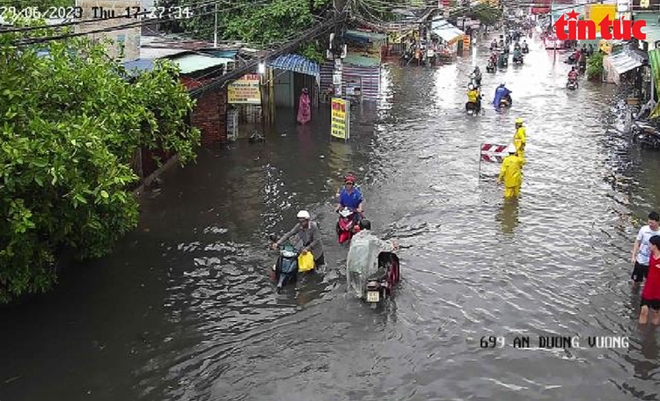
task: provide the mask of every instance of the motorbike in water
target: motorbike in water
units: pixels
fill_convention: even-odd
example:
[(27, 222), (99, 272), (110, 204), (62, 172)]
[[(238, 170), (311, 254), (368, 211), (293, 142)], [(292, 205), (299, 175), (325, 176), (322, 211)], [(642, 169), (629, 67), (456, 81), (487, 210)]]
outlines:
[(523, 65), (524, 61), (522, 54), (519, 54), (518, 57), (513, 57), (513, 62), (515, 66), (519, 66)]
[(569, 79), (566, 85), (566, 88), (570, 90), (574, 90), (578, 89), (579, 85), (578, 86), (578, 81), (574, 79)]
[(512, 103), (512, 99), (510, 94), (508, 94), (500, 99), (499, 105), (499, 108), (506, 108), (511, 107)]
[(487, 64), (486, 67), (486, 71), (489, 73), (495, 73), (496, 69), (496, 66), (495, 61), (494, 63), (492, 59), (490, 59)]
[(400, 262), (398, 257), (394, 252), (380, 251), (372, 252), (371, 256), (364, 254), (349, 267), (347, 272), (348, 290), (354, 293), (359, 298), (364, 300), (374, 308), (380, 303), (393, 295), (393, 290), (400, 281), (401, 277), (400, 270)]
[(359, 232), (359, 226), (355, 217), (356, 212), (346, 207), (337, 212), (340, 216), (336, 226), (336, 230), (339, 244), (344, 244), (349, 242), (355, 233)]
[(474, 88), (479, 89), (481, 85), (481, 79), (482, 79), (481, 75), (478, 75), (474, 73), (474, 72), (469, 75), (470, 82), (469, 80), (468, 88), (471, 84)]
[(528, 54), (529, 52), (529, 48), (527, 44), (526, 43), (522, 45), (522, 49), (521, 50), (523, 54)]
[(646, 120), (638, 120), (633, 123), (631, 129), (633, 142), (639, 144), (643, 147), (653, 149), (660, 150), (660, 127), (654, 122)]
[(480, 107), (479, 102), (473, 102), (467, 101), (465, 107), (468, 115), (470, 116), (479, 114), (480, 110)]
[(366, 287), (366, 302), (375, 305), (391, 296), (394, 288), (400, 282), (400, 265), (398, 257), (394, 252), (381, 252), (378, 256), (378, 270), (372, 275), (367, 278)]
[[(297, 281), (297, 277), (299, 269), (299, 263), (298, 258), (300, 253), (296, 247), (288, 241), (279, 248), (279, 256), (272, 268), (272, 277), (276, 284), (277, 285), (276, 290), (279, 295), (284, 287), (289, 284), (293, 284)], [(270, 238), (272, 242), (276, 242), (278, 240), (273, 234)]]

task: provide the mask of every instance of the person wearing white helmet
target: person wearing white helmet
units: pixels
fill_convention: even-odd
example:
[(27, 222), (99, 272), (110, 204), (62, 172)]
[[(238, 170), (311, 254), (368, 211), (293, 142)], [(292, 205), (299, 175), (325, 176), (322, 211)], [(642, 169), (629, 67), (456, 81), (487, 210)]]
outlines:
[(320, 231), (316, 222), (311, 221), (311, 217), (308, 211), (304, 210), (300, 210), (297, 215), (298, 223), (292, 229), (276, 242), (270, 245), (272, 249), (277, 249), (292, 236), (297, 235), (303, 245), (302, 253), (311, 252), (314, 257), (315, 265), (316, 267), (325, 265), (323, 245)]
[(478, 90), (474, 85), (470, 84), (468, 86), (468, 90), (467, 94), (468, 98), (468, 102), (466, 104), (466, 109), (467, 111), (470, 103), (474, 104), (476, 113), (477, 115), (480, 111), (480, 102), (481, 96)]
[(512, 144), (507, 147), (506, 151), (509, 155), (504, 159), (501, 168), (500, 173), (497, 179), (498, 183), (504, 183), (505, 189), (504, 197), (508, 199), (518, 197), (520, 194), (520, 190), (522, 182), (522, 159), (517, 154), (516, 146)]

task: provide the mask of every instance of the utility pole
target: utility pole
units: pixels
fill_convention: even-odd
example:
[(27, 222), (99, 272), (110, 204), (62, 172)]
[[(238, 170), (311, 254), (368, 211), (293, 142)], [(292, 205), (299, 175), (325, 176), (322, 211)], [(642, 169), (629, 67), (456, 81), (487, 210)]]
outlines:
[[(332, 50), (333, 58), (335, 65), (333, 76), (334, 97), (338, 97), (345, 98), (342, 87), (343, 75), (343, 65), (341, 56), (344, 48), (337, 49), (333, 46)], [(346, 4), (346, 0), (333, 0), (335, 16), (339, 16), (344, 10)], [(334, 32), (334, 39), (339, 38), (341, 35), (343, 30), (343, 26), (335, 25)], [(338, 43), (343, 43), (343, 41), (339, 41)]]
[(217, 48), (218, 36), (218, 1), (220, 0), (216, 0), (214, 3), (214, 11), (215, 9), (214, 16), (214, 48)]

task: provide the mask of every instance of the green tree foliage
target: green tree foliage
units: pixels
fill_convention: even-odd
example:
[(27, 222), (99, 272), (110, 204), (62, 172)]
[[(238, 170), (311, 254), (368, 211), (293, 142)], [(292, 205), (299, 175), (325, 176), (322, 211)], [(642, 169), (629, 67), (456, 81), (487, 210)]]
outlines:
[(600, 79), (604, 71), (603, 61), (604, 57), (604, 52), (598, 51), (591, 56), (587, 59), (587, 67), (586, 72), (588, 80), (593, 80)]
[(454, 19), (457, 17), (463, 16), (481, 21), (482, 24), (490, 26), (494, 26), (502, 17), (502, 10), (487, 3), (480, 3), (472, 7), (462, 7), (458, 6), (458, 3), (452, 3), (452, 10), (450, 13), (450, 19)]
[[(137, 224), (139, 206), (127, 186), (138, 179), (130, 167), (131, 157), (140, 146), (150, 148), (162, 147), (180, 155), (182, 163), (194, 158), (194, 150), (199, 141), (199, 132), (183, 123), (194, 104), (183, 87), (173, 75), (177, 72), (172, 66), (164, 64), (130, 82), (123, 75), (123, 68), (108, 58), (103, 47), (84, 38), (76, 38), (17, 48), (13, 43), (26, 36), (51, 36), (55, 33), (45, 28), (37, 31), (0, 35), (0, 217), (0, 301), (6, 302), (19, 295), (47, 290), (57, 280), (52, 267), (61, 249), (73, 249), (79, 258), (102, 256), (110, 251), (115, 241)], [(46, 49), (50, 54), (45, 57), (37, 53)]]
[[(332, 0), (244, 0), (224, 1), (220, 0), (218, 11), (218, 38), (229, 40), (239, 40), (256, 44), (268, 44), (285, 42), (293, 38), (299, 33), (313, 26), (319, 20), (315, 18)], [(214, 5), (202, 0), (192, 3), (188, 0), (162, 0), (158, 3), (163, 6), (170, 6), (174, 5), (185, 6), (195, 9), (193, 17), (179, 22), (182, 29), (200, 39), (211, 40), (214, 35)], [(209, 4), (199, 9), (197, 4)]]

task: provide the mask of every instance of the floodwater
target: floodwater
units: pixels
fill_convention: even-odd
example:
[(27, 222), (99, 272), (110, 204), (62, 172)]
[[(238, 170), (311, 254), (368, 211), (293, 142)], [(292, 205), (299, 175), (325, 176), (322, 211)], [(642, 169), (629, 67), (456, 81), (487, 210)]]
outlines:
[[(514, 108), (500, 115), (487, 106), (484, 116), (468, 117), (464, 113), (465, 87), (473, 58), (440, 68), (392, 67), (385, 74), (382, 100), (372, 108), (355, 109), (351, 140), (347, 144), (330, 141), (326, 118), (301, 131), (289, 123), (295, 116), (281, 115), (279, 126), (262, 145), (241, 141), (220, 152), (202, 151), (197, 165), (168, 172), (162, 191), (145, 198), (140, 228), (120, 242), (111, 256), (65, 273), (56, 291), (16, 309), (0, 311), (1, 329), (0, 401), (105, 400), (334, 400), (658, 400), (660, 360), (655, 330), (637, 328), (638, 298), (629, 288), (629, 255), (634, 235), (650, 209), (660, 206), (659, 154), (634, 150), (620, 131), (619, 104), (611, 87), (586, 82), (574, 93), (564, 89), (568, 67), (534, 41), (524, 66), (493, 75), (485, 73), (484, 50), (476, 56), (484, 71), (485, 104), (501, 80), (513, 90)], [(380, 235), (400, 238), (403, 281), (394, 298), (376, 311), (346, 295), (343, 269), (347, 250), (334, 244), (332, 196), (346, 170), (357, 172), (367, 201), (367, 213)], [(265, 251), (268, 233), (290, 229), (300, 208), (308, 209), (318, 218), (325, 235), (327, 270), (304, 278), (294, 290), (276, 297), (267, 272), (276, 255)], [(499, 165), (479, 163), (479, 143), (509, 143), (517, 116), (525, 118), (528, 129), (527, 163), (520, 202), (503, 203), (501, 188), (494, 183)], [(584, 349), (554, 350), (512, 348), (516, 336), (528, 335), (534, 347), (540, 335), (581, 335)], [(588, 349), (587, 335), (628, 336), (629, 344), (624, 348)], [(506, 337), (505, 348), (481, 349), (482, 336)]]

